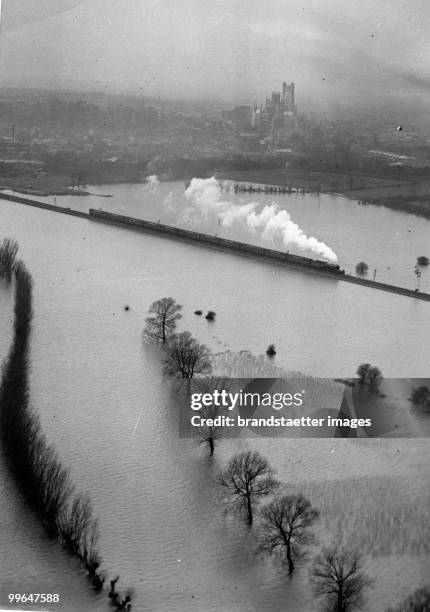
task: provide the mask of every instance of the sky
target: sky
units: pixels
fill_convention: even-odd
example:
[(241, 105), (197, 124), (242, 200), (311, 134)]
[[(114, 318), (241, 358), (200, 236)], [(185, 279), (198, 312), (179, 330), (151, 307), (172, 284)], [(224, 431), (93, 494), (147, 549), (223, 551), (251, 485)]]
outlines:
[(271, 91), (280, 89), (282, 81), (295, 81), (298, 100), (308, 98), (317, 102), (337, 101), (365, 106), (399, 100), (428, 104), (430, 98), (430, 2), (425, 0), (77, 0), (2, 0), (2, 16), (0, 26), (0, 82), (8, 85), (73, 88), (134, 92), (145, 95), (175, 98), (213, 99), (246, 103), (263, 100)]

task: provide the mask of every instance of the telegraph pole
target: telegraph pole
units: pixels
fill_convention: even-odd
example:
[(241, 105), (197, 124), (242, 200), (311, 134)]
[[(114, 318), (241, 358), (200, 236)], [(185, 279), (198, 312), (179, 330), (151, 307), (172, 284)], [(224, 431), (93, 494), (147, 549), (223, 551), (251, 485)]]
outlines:
[(415, 290), (417, 293), (420, 289), (420, 287), (421, 271), (418, 266), (417, 264), (414, 269), (414, 271), (416, 278), (416, 286)]

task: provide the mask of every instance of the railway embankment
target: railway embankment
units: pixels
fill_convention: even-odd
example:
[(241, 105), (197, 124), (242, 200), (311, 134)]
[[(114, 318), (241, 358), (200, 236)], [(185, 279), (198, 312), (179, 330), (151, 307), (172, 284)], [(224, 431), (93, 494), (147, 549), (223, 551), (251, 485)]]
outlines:
[(336, 280), (340, 280), (401, 295), (412, 297), (430, 302), (430, 294), (402, 287), (345, 274), (338, 266), (303, 257), (222, 238), (149, 221), (127, 217), (99, 210), (90, 209), (89, 214), (90, 218), (104, 222), (145, 232), (155, 233), (187, 242), (204, 244), (217, 249), (236, 253), (245, 256), (252, 257), (268, 261), (280, 263), (286, 266), (295, 267), (307, 272), (316, 273)]
[(6, 194), (0, 192), (0, 199), (22, 204), (51, 211), (78, 217), (85, 218), (89, 218), (89, 214), (76, 210), (66, 207), (57, 206), (55, 205), (28, 198)]
[(194, 244), (200, 244), (212, 248), (240, 255), (299, 269), (305, 272), (321, 275), (333, 280), (346, 282), (430, 302), (430, 294), (419, 291), (346, 274), (337, 266), (316, 260), (287, 253), (227, 239), (214, 235), (210, 235), (140, 219), (115, 214), (98, 209), (91, 209), (87, 213), (34, 200), (6, 194), (0, 194), (0, 198), (10, 201), (51, 211), (118, 226), (137, 231), (155, 234), (164, 237)]

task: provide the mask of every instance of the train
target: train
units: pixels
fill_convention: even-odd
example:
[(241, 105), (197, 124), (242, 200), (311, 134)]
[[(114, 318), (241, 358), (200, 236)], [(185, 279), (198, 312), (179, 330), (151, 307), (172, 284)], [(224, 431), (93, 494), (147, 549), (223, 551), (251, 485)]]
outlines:
[(196, 242), (213, 246), (224, 250), (235, 251), (245, 255), (258, 256), (290, 265), (318, 270), (333, 275), (344, 275), (346, 271), (337, 264), (309, 258), (228, 239), (213, 235), (205, 234), (155, 222), (117, 214), (98, 209), (89, 209), (89, 218), (97, 219), (117, 225), (135, 228), (141, 230), (182, 239), (188, 242)]

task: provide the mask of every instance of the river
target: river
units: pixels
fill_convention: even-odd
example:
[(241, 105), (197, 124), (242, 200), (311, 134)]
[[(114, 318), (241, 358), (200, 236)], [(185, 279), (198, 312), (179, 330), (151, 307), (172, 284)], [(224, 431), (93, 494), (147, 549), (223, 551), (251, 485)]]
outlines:
[[(368, 571), (375, 571), (377, 579), (367, 610), (379, 612), (428, 579), (425, 568), (429, 553), (418, 544), (428, 538), (428, 519), (430, 448), (426, 440), (285, 440), (245, 439), (221, 441), (212, 461), (195, 442), (178, 437), (177, 416), (162, 375), (159, 351), (141, 341), (147, 307), (160, 296), (171, 295), (184, 306), (180, 329), (187, 329), (216, 352), (233, 351), (233, 375), (237, 352), (245, 349), (259, 356), (272, 341), (277, 346), (276, 366), (318, 376), (351, 376), (361, 361), (376, 363), (387, 377), (427, 377), (430, 358), (430, 309), (427, 303), (245, 259), (153, 236), (0, 201), (2, 235), (15, 237), (35, 281), (34, 318), (31, 351), (31, 397), (49, 441), (53, 442), (80, 489), (89, 491), (100, 520), (100, 548), (110, 577), (119, 572), (123, 584), (135, 587), (135, 611), (269, 611), (285, 609), (312, 612), (317, 609), (307, 586), (305, 570), (290, 582), (276, 564), (255, 555), (255, 538), (237, 517), (224, 517), (213, 475), (237, 449), (259, 448), (278, 471), (278, 478), (294, 487), (305, 487), (314, 504), (325, 509), (320, 541), (335, 535), (341, 518), (348, 533), (360, 533), (360, 544), (369, 548)], [(101, 612), (109, 609), (106, 597), (94, 597), (73, 562), (52, 543), (48, 542), (21, 504), (3, 467), (0, 471), (3, 494), (0, 508), (2, 592), (2, 604), (9, 589), (61, 592), (63, 611), (85, 610)], [(70, 197), (72, 207), (101, 207), (137, 215), (143, 186), (98, 188), (100, 193), (116, 193), (115, 198)], [(298, 212), (309, 196), (300, 196), (288, 208), (294, 220), (338, 252), (339, 258), (364, 259), (370, 263), (369, 251), (353, 252), (349, 235), (338, 230), (338, 243), (328, 235), (329, 224), (305, 225)], [(412, 258), (424, 253), (420, 227), (429, 222), (377, 207), (392, 235), (409, 227), (415, 243), (400, 242)], [(2, 357), (10, 341), (12, 302), (11, 290), (0, 286)], [(214, 324), (192, 314), (197, 307), (218, 312)], [(155, 205), (167, 197), (173, 185), (162, 184), (151, 197)], [(364, 241), (363, 217), (369, 209), (355, 205), (356, 225)], [(400, 261), (396, 241), (380, 248), (394, 261)], [(334, 197), (328, 205), (342, 213), (345, 203)]]

